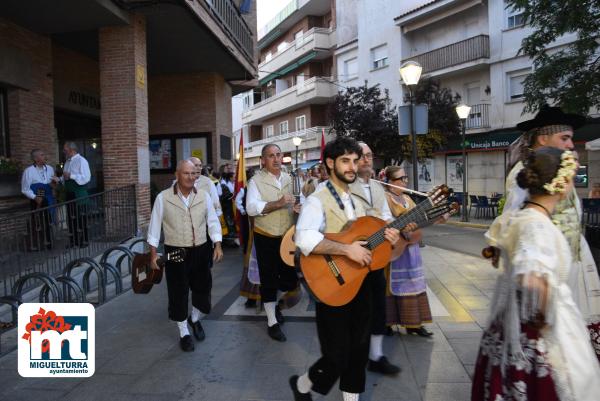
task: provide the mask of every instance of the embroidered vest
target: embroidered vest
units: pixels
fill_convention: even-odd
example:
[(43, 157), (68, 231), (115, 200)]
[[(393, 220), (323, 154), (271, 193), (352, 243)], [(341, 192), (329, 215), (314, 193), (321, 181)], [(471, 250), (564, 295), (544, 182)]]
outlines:
[[(293, 223), (293, 210), (287, 207), (276, 210), (264, 215), (254, 217), (254, 229), (259, 233), (269, 236), (278, 237), (283, 236)], [(292, 195), (292, 185), (290, 176), (282, 171), (281, 190), (277, 185), (273, 176), (263, 169), (253, 176), (252, 180), (255, 182), (262, 200), (266, 202), (271, 202), (279, 200), (285, 194)]]
[(172, 186), (162, 192), (163, 202), (163, 217), (162, 226), (165, 239), (165, 244), (176, 247), (190, 247), (202, 245), (207, 241), (207, 207), (206, 202), (208, 202), (206, 192), (202, 191), (198, 191), (190, 194), (190, 204), (188, 209), (176, 193), (175, 194)]
[[(214, 185), (213, 181), (209, 178), (205, 176), (201, 175), (196, 181), (195, 186), (198, 190), (204, 190), (210, 195), (212, 188)], [(213, 201), (213, 207), (214, 205), (216, 211), (220, 210), (221, 208), (220, 204), (218, 199), (217, 199)]]

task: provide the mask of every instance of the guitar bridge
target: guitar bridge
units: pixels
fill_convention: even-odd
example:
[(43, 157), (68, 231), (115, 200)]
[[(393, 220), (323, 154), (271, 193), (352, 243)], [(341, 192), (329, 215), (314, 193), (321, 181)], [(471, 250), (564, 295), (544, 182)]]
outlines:
[(325, 255), (325, 258), (329, 268), (332, 274), (333, 274), (337, 281), (339, 285), (343, 285), (346, 283), (345, 282), (343, 278), (339, 269), (333, 260), (330, 255)]

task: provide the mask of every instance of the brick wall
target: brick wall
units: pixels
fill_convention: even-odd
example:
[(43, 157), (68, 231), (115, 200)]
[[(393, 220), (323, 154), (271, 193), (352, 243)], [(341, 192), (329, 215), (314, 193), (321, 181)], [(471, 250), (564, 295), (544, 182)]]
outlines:
[(150, 214), (150, 187), (148, 136), (148, 114), (146, 56), (146, 24), (143, 15), (131, 14), (131, 24), (127, 26), (101, 28), (99, 34), (100, 85), (103, 152), (103, 164), (106, 189), (118, 187), (132, 183), (136, 183), (137, 211), (138, 226), (143, 229), (147, 226)]
[(99, 66), (97, 61), (82, 54), (69, 49), (64, 48), (53, 43), (52, 50), (52, 62), (53, 76), (55, 84), (63, 83), (73, 88), (88, 90), (95, 93), (99, 93), (100, 87), (100, 83)]
[(0, 48), (8, 48), (17, 49), (27, 60), (31, 73), (28, 89), (12, 88), (8, 90), (8, 109), (10, 152), (11, 156), (24, 164), (30, 164), (30, 151), (34, 148), (40, 148), (47, 154), (49, 161), (54, 162), (58, 160), (58, 147), (57, 140), (54, 134), (53, 85), (52, 70), (52, 50), (51, 41), (48, 37), (36, 34), (24, 28), (4, 19), (0, 19)]

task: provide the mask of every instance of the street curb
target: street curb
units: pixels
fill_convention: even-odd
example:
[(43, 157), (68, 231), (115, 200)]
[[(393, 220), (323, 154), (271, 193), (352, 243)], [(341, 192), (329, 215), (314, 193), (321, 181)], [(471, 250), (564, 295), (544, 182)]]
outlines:
[(487, 229), (489, 228), (489, 224), (482, 224), (465, 222), (451, 221), (450, 220), (446, 222), (446, 224), (461, 227), (474, 228), (483, 229)]

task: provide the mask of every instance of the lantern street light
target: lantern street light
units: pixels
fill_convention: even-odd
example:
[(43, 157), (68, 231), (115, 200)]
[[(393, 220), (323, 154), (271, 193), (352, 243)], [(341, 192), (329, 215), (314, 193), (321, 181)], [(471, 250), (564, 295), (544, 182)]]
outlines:
[(412, 159), (413, 181), (413, 188), (418, 191), (418, 171), (417, 158), (418, 152), (416, 138), (416, 134), (414, 112), (414, 106), (413, 104), (414, 100), (412, 87), (417, 85), (421, 76), (422, 68), (418, 62), (410, 60), (402, 64), (399, 70), (400, 75), (404, 84), (408, 87), (410, 104), (410, 131), (412, 138)]
[(468, 200), (467, 189), (467, 173), (466, 150), (466, 121), (470, 113), (471, 107), (465, 104), (459, 104), (455, 109), (458, 116), (461, 121), (462, 129), (462, 175), (463, 181), (462, 190), (463, 194), (462, 199), (462, 217), (460, 221), (467, 222), (469, 218), (467, 211), (467, 204)]
[(302, 141), (302, 138), (298, 137), (294, 137), (292, 140), (292, 141), (296, 148), (296, 170), (298, 169), (298, 159), (299, 147)]

